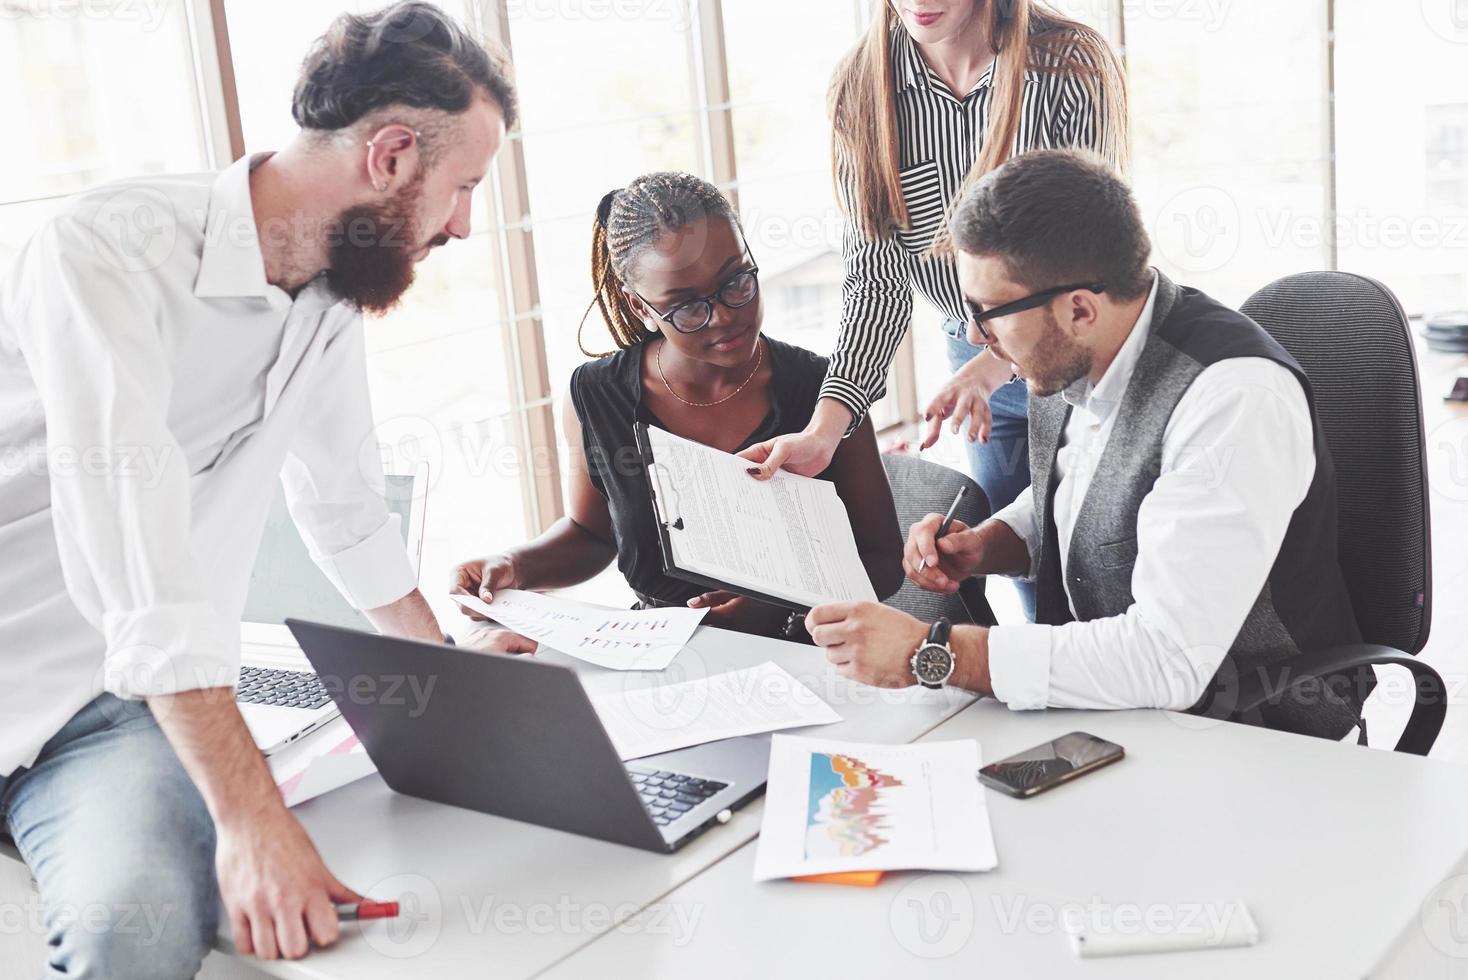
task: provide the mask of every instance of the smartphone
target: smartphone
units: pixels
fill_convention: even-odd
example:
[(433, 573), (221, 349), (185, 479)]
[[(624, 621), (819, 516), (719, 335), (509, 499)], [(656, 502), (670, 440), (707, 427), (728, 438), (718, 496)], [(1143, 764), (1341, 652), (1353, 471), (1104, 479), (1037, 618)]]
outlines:
[(1123, 746), (1084, 732), (1073, 732), (986, 766), (979, 771), (979, 778), (985, 785), (1018, 798), (1030, 797), (1124, 758)]

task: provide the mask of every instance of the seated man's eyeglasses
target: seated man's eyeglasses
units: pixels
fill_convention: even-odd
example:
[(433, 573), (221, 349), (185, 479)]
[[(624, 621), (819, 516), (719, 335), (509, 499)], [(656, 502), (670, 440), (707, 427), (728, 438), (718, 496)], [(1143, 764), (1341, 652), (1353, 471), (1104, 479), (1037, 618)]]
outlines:
[(634, 292), (651, 310), (681, 333), (689, 334), (697, 332), (708, 326), (712, 319), (714, 300), (731, 309), (743, 307), (755, 299), (758, 294), (758, 266), (752, 263), (752, 255), (745, 241), (744, 246), (745, 254), (751, 257), (751, 266), (730, 276), (709, 296), (690, 300), (676, 305), (665, 312), (659, 310), (639, 293)]
[(986, 342), (993, 342), (993, 337), (984, 324), (990, 320), (1042, 306), (1057, 296), (1076, 290), (1085, 290), (1098, 294), (1105, 292), (1106, 283), (1088, 283), (1060, 286), (1038, 292), (1026, 297), (982, 311), (972, 300), (964, 299), (972, 322)]

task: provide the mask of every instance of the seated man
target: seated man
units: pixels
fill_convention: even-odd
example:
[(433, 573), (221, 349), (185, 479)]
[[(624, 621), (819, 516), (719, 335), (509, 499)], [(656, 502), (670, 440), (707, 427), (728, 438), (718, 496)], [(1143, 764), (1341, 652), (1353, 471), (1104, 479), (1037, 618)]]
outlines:
[[(950, 654), (930, 657), (928, 682), (955, 684), (1002, 700), (1014, 709), (1151, 707), (1228, 714), (1230, 687), (1242, 674), (1300, 653), (1360, 641), (1337, 558), (1336, 493), (1332, 462), (1314, 413), (1310, 384), (1297, 362), (1252, 320), (1148, 267), (1150, 243), (1128, 186), (1101, 162), (1070, 151), (1044, 151), (1015, 158), (986, 177), (958, 206), (953, 221), (961, 283), (970, 306), (969, 338), (1010, 362), (1030, 388), (1030, 492), (975, 529), (958, 523), (936, 540), (937, 514), (912, 527), (903, 560), (908, 577), (928, 590), (952, 592), (969, 575), (1002, 574), (1034, 580), (1039, 602), (1035, 624), (953, 628)], [(869, 604), (833, 604), (811, 610), (807, 628), (844, 675), (882, 686), (912, 685), (914, 653), (930, 635), (929, 626), (898, 611)], [(1300, 690), (1265, 711), (1269, 726), (1340, 739), (1359, 721), (1362, 691), (1334, 683)]]

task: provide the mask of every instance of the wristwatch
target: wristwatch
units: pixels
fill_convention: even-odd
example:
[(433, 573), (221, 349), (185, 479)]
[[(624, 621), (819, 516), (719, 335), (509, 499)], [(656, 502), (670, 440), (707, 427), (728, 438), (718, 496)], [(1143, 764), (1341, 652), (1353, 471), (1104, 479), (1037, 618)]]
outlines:
[(926, 640), (911, 657), (910, 667), (919, 684), (928, 689), (940, 689), (945, 686), (955, 670), (955, 659), (948, 642), (951, 629), (950, 621), (941, 617), (932, 626)]

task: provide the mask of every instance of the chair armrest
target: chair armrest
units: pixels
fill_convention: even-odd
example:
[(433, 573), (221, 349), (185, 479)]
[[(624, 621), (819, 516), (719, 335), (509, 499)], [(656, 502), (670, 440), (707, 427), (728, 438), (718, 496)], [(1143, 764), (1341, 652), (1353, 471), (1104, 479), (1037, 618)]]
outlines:
[(1352, 644), (1298, 655), (1283, 662), (1240, 677), (1232, 718), (1240, 718), (1256, 711), (1264, 703), (1272, 701), (1304, 681), (1334, 674), (1342, 674), (1360, 667), (1380, 665), (1400, 665), (1412, 672), (1416, 690), (1414, 708), (1395, 750), (1425, 756), (1434, 744), (1444, 722), (1447, 706), (1446, 689), (1441, 676), (1429, 665), (1417, 658), (1390, 647), (1372, 644)]
[(983, 577), (964, 579), (960, 584), (958, 594), (967, 610), (972, 623), (983, 626), (996, 626), (997, 620), (986, 597)]

